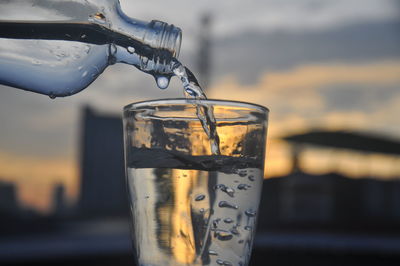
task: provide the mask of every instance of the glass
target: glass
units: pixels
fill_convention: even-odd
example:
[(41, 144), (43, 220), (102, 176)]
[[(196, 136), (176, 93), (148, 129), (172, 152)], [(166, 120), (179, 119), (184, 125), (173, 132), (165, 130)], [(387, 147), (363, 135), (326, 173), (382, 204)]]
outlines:
[(261, 106), (240, 102), (213, 100), (201, 100), (201, 104), (213, 109), (220, 143), (220, 155), (212, 155), (209, 139), (197, 117), (196, 100), (184, 99), (168, 99), (135, 103), (125, 107), (123, 116), (125, 148), (125, 162), (132, 217), (132, 236), (138, 265), (248, 265), (251, 252), (263, 179), (268, 110)]

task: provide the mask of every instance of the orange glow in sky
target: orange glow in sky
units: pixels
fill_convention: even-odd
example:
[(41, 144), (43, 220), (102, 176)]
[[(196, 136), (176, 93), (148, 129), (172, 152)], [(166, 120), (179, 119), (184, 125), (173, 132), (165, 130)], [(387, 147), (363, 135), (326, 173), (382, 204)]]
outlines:
[[(266, 177), (288, 174), (291, 166), (290, 146), (278, 138), (289, 134), (300, 133), (313, 128), (336, 129), (347, 129), (378, 132), (386, 131), (390, 134), (394, 135), (389, 126), (399, 124), (398, 115), (400, 111), (400, 94), (395, 97), (391, 97), (376, 108), (363, 110), (355, 109), (327, 109), (326, 100), (321, 93), (321, 88), (340, 85), (339, 90), (351, 86), (365, 87), (367, 91), (370, 86), (383, 87), (397, 87), (400, 83), (400, 61), (381, 61), (361, 64), (341, 64), (337, 63), (305, 65), (292, 69), (279, 72), (267, 72), (260, 78), (258, 83), (251, 85), (242, 85), (233, 77), (227, 77), (218, 81), (215, 85), (208, 90), (209, 98), (240, 100), (251, 102), (267, 106), (271, 109), (268, 131), (268, 148), (266, 166)], [(44, 211), (51, 209), (50, 202), (54, 185), (61, 183), (65, 185), (68, 198), (75, 199), (79, 192), (78, 163), (76, 159), (68, 156), (62, 158), (34, 157), (25, 157), (2, 150), (0, 154), (0, 179), (16, 183), (18, 187), (18, 195), (24, 206), (32, 206)], [(349, 152), (315, 149), (306, 151), (301, 159), (304, 169), (310, 172), (321, 173), (329, 171), (341, 171), (355, 177), (369, 175), (384, 177), (400, 176), (399, 158), (374, 154), (370, 155), (362, 155)]]

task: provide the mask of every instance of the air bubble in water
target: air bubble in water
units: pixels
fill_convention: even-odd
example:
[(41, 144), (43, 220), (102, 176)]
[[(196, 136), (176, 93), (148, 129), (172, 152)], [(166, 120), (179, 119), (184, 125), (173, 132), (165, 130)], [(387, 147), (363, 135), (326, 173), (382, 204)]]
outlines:
[(223, 265), (224, 261), (220, 259), (217, 259), (216, 262), (218, 265)]
[(135, 52), (135, 48), (131, 46), (129, 46), (128, 45), (127, 50), (130, 54), (133, 54)]
[(232, 239), (233, 237), (233, 235), (228, 231), (222, 230), (218, 230), (215, 232), (217, 239), (218, 239), (222, 241), (227, 241)]
[(249, 209), (245, 211), (245, 214), (250, 217), (255, 217), (256, 216), (256, 212), (251, 209)]
[(240, 190), (246, 190), (252, 186), (245, 184), (240, 184), (236, 187)]
[(224, 221), (226, 223), (232, 223), (233, 221), (233, 219), (229, 218), (225, 218)]
[(169, 78), (168, 78), (164, 76), (160, 76), (156, 77), (157, 86), (161, 89), (166, 89), (168, 87), (169, 83)]
[(220, 189), (225, 186), (222, 184), (218, 184), (214, 186), (214, 190)]
[(231, 233), (235, 235), (239, 235), (239, 232), (236, 227), (233, 227), (230, 231)]
[(226, 266), (232, 266), (232, 263), (228, 261), (223, 261), (223, 265)]
[(200, 201), (205, 199), (205, 195), (201, 194), (201, 195), (196, 196), (195, 201)]
[(84, 71), (81, 76), (81, 77), (85, 77), (88, 73), (88, 71)]
[(234, 197), (235, 190), (229, 187), (225, 186), (220, 189), (231, 197)]
[(238, 209), (238, 206), (227, 202), (225, 201), (220, 201), (218, 205), (218, 206), (222, 208), (226, 207), (227, 208)]
[(247, 175), (247, 171), (245, 170), (240, 170), (238, 173), (239, 176), (241, 177), (245, 177)]
[(192, 97), (196, 97), (197, 95), (195, 91), (190, 88), (185, 88), (185, 92), (190, 96)]
[(216, 228), (218, 227), (218, 224), (221, 219), (219, 218), (214, 220), (213, 220), (212, 224), (213, 222), (213, 227)]
[(217, 255), (219, 254), (215, 251), (211, 250), (210, 249), (208, 253), (210, 254), (208, 255)]

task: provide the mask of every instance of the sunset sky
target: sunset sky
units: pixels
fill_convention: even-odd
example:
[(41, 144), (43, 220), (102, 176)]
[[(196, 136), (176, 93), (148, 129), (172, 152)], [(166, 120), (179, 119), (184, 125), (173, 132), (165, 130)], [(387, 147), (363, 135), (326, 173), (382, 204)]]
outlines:
[[(122, 8), (129, 16), (144, 20), (158, 19), (180, 26), (184, 32), (180, 59), (196, 72), (196, 57), (199, 22), (202, 15), (209, 12), (212, 16), (212, 83), (206, 94), (211, 98), (247, 101), (267, 106), (271, 111), (270, 115), (267, 172), (268, 176), (287, 173), (290, 165), (288, 145), (280, 141), (279, 137), (315, 128), (334, 129), (349, 129), (374, 133), (400, 140), (400, 0), (292, 0), (288, 1), (272, 0), (260, 0), (242, 1), (238, 0), (200, 1), (122, 0)], [(99, 111), (120, 114), (123, 106), (136, 101), (159, 98), (182, 97), (182, 89), (175, 79), (167, 90), (159, 90), (152, 77), (125, 65), (115, 65), (110, 67), (91, 85), (85, 91), (70, 97), (52, 100), (47, 97), (0, 85), (0, 180), (15, 182), (18, 186), (18, 193), (22, 204), (44, 210), (48, 209), (53, 186), (59, 183), (65, 184), (69, 198), (73, 200), (79, 191), (79, 127), (81, 107), (87, 103)], [(373, 154), (363, 156), (341, 151), (309, 150), (303, 165), (307, 170), (317, 172), (336, 170), (332, 165), (356, 177), (369, 174), (392, 177), (400, 174), (399, 158)]]

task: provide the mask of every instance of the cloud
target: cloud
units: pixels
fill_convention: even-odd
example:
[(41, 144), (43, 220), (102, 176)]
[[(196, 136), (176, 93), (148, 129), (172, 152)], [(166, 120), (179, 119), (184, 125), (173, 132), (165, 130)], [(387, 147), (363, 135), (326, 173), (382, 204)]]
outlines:
[[(291, 169), (289, 146), (278, 139), (283, 136), (301, 133), (315, 128), (333, 130), (352, 130), (377, 133), (398, 139), (400, 134), (400, 117), (394, 114), (400, 113), (400, 92), (398, 88), (400, 81), (400, 61), (381, 61), (362, 64), (329, 63), (305, 65), (289, 70), (284, 71), (266, 72), (254, 85), (243, 85), (232, 77), (226, 78), (218, 82), (210, 89), (209, 94), (211, 98), (238, 100), (247, 101), (267, 106), (271, 109), (268, 133), (267, 176), (286, 174)], [(384, 174), (389, 175), (398, 174), (389, 163), (385, 164), (385, 170), (374, 170), (377, 175)], [(335, 169), (329, 166), (313, 170), (318, 172)], [(352, 156), (340, 156), (342, 161), (351, 160)], [(346, 174), (370, 174), (366, 172), (354, 171)], [(358, 103), (352, 107), (352, 101), (358, 96)], [(376, 92), (370, 97), (372, 87), (377, 87)], [(323, 153), (311, 158), (326, 157)], [(360, 165), (364, 165), (363, 162), (351, 162)], [(309, 166), (310, 159), (307, 165), (309, 171), (313, 171)], [(341, 101), (345, 101), (346, 103), (334, 105)], [(346, 101), (350, 94), (351, 99)]]
[[(211, 98), (228, 99), (239, 99), (267, 106), (271, 109), (271, 133), (276, 134), (290, 130), (315, 126), (336, 127), (356, 127), (364, 129), (375, 128), (371, 123), (372, 118), (382, 121), (388, 120), (392, 122), (391, 115), (396, 107), (400, 98), (400, 92), (396, 89), (400, 83), (400, 61), (383, 61), (364, 64), (354, 64), (332, 63), (313, 65), (307, 65), (286, 71), (265, 73), (255, 85), (243, 85), (233, 78), (224, 79), (211, 88), (209, 93)], [(338, 104), (336, 108), (332, 105), (328, 105), (331, 96), (340, 91), (340, 98), (345, 100), (348, 92), (346, 88), (351, 88), (357, 86), (360, 99), (373, 101), (375, 108), (370, 109), (371, 103), (367, 101), (359, 102), (356, 108), (344, 108)], [(372, 85), (382, 89), (380, 93), (385, 97), (380, 97), (377, 93), (373, 99), (361, 96), (370, 94), (369, 89)], [(392, 132), (390, 123), (384, 126), (380, 123), (380, 129)], [(330, 93), (325, 92), (330, 89)]]
[(368, 63), (372, 61), (393, 60), (400, 57), (400, 36), (398, 32), (400, 25), (399, 21), (395, 22), (359, 23), (327, 30), (308, 32), (296, 32), (280, 31), (268, 33), (260, 31), (252, 31), (240, 34), (227, 38), (216, 38), (211, 49), (213, 55), (212, 70), (214, 81), (225, 75), (233, 75), (239, 77), (240, 82), (251, 84), (256, 82), (260, 75), (267, 71), (279, 71), (304, 65), (319, 64), (326, 64), (326, 62), (359, 63)]
[(273, 31), (279, 29), (304, 29), (325, 29), (358, 21), (377, 21), (398, 18), (398, 11), (391, 0), (364, 0), (362, 4), (357, 0), (328, 0), (316, 2), (315, 0), (294, 0), (290, 1), (268, 0), (257, 0), (243, 1), (239, 0), (201, 1), (190, 2), (182, 0), (164, 1), (143, 1), (121, 1), (123, 10), (130, 16), (148, 20), (158, 18), (180, 26), (190, 33), (196, 28), (197, 19), (203, 12), (211, 12), (215, 17), (215, 33), (220, 36), (235, 34), (252, 29), (267, 31)]

